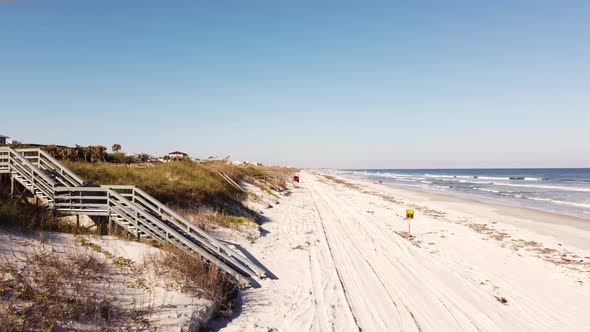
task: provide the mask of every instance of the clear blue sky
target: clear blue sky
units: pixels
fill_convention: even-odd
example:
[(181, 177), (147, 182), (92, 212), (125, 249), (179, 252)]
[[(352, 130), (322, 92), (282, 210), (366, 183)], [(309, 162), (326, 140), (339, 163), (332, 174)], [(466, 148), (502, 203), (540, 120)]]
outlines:
[(27, 142), (71, 145), (122, 144), (124, 151), (160, 154), (179, 149), (197, 157), (232, 155), (233, 160), (250, 160), (305, 167), (373, 168), (502, 167), (590, 167), (590, 1), (547, 0), (527, 1), (324, 1), (76, 1), (49, 1), (0, 0), (0, 132)]

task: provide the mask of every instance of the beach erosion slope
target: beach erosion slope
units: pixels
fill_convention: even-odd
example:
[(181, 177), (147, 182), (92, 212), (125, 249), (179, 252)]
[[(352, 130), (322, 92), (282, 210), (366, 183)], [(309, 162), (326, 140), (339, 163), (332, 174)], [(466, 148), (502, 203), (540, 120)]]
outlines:
[[(410, 191), (386, 185), (336, 176), (318, 171), (304, 171), (288, 197), (280, 197), (280, 203), (263, 211), (268, 221), (260, 227), (265, 235), (253, 241), (233, 238), (265, 264), (273, 277), (261, 282), (261, 287), (247, 290), (240, 294), (241, 307), (232, 321), (216, 322), (218, 328), (225, 331), (263, 330), (302, 331), (588, 331), (590, 327), (590, 232), (587, 221), (553, 214)], [(416, 216), (412, 221), (405, 220), (405, 208), (414, 208)], [(410, 221), (411, 235), (407, 234)]]

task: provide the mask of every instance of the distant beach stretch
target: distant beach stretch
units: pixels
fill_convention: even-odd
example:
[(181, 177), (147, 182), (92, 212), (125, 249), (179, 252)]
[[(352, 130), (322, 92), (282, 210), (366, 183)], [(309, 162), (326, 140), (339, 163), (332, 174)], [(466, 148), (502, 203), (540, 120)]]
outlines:
[(442, 193), (494, 203), (531, 208), (583, 218), (590, 219), (590, 168), (582, 169), (434, 169), (412, 170), (350, 170), (334, 171), (338, 174), (348, 175), (360, 178), (375, 180), (398, 185), (412, 189), (431, 192)]
[[(289, 198), (264, 213), (271, 221), (260, 226), (267, 235), (254, 241), (241, 240), (240, 244), (265, 263), (278, 279), (263, 281), (261, 289), (248, 289), (242, 294), (245, 305), (241, 314), (225, 325), (223, 331), (242, 331), (254, 326), (290, 331), (587, 331), (590, 324), (587, 306), (590, 295), (590, 222), (584, 219), (527, 208), (477, 202), (474, 187), (489, 189), (513, 187), (529, 197), (546, 197), (553, 200), (566, 200), (568, 196), (558, 197), (558, 189), (538, 187), (565, 187), (579, 190), (559, 189), (566, 195), (584, 194), (584, 171), (577, 171), (577, 178), (562, 171), (547, 170), (530, 172), (510, 170), (342, 171), (303, 171)], [(425, 192), (436, 185), (448, 187), (438, 193)], [(414, 210), (414, 219), (406, 219), (406, 209)], [(463, 186), (462, 192), (452, 186)]]

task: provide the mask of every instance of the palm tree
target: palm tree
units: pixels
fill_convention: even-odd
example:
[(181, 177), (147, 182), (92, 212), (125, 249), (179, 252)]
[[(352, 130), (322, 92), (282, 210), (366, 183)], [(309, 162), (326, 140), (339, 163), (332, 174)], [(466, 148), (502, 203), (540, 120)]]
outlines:
[(148, 154), (144, 153), (140, 153), (138, 156), (138, 157), (140, 160), (140, 161), (144, 162), (144, 163), (148, 161), (150, 157), (149, 156)]
[(105, 156), (106, 156), (107, 147), (99, 145), (95, 147), (96, 159), (97, 161), (102, 162), (106, 162)]
[(85, 162), (89, 161), (87, 159), (88, 151), (87, 147), (84, 147), (76, 144), (75, 146), (76, 152), (76, 159), (81, 159), (83, 158)]
[(118, 153), (121, 149), (122, 148), (120, 144), (113, 144), (112, 149), (112, 150), (114, 153)]

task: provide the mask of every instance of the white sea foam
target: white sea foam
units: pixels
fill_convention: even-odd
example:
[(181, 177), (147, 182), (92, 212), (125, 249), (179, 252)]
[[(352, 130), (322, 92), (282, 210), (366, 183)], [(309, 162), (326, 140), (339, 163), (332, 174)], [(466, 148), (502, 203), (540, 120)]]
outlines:
[(590, 188), (569, 187), (557, 186), (538, 185), (528, 184), (516, 184), (508, 183), (494, 182), (493, 185), (504, 186), (519, 187), (532, 188), (547, 189), (562, 190), (567, 191), (586, 192), (590, 192)]
[[(506, 192), (498, 192), (500, 195), (512, 197), (517, 198), (521, 198), (529, 200), (545, 202), (563, 205), (567, 205), (576, 207), (585, 208), (590, 208), (590, 204), (584, 203), (579, 203), (566, 201), (558, 200), (547, 198), (524, 196), (520, 194), (513, 194)], [(481, 188), (473, 188), (475, 189), (483, 191), (490, 191), (485, 189)], [(490, 192), (495, 192), (497, 191), (492, 191)]]
[[(521, 177), (501, 177), (485, 176), (463, 175), (448, 175), (428, 174), (424, 174), (425, 177), (433, 178), (448, 179), (472, 179), (493, 180), (502, 180), (521, 179), (525, 179), (524, 177), (520, 178)], [(530, 178), (533, 179), (535, 178)]]
[(510, 180), (510, 178), (508, 177), (500, 177), (484, 176), (478, 176), (477, 179), (490, 180)]
[(490, 189), (482, 188), (476, 188), (474, 187), (473, 189), (485, 192), (498, 193), (502, 193), (499, 191)]
[(478, 184), (491, 185), (494, 183), (492, 182), (475, 181), (470, 181), (469, 183)]
[(528, 199), (538, 201), (544, 201), (553, 203), (557, 204), (566, 205), (584, 208), (590, 208), (590, 204), (582, 203), (570, 202), (545, 198), (527, 197), (526, 198)]
[(543, 178), (531, 177), (521, 177), (517, 176), (505, 177), (487, 176), (465, 175), (457, 175), (435, 174), (424, 174), (425, 177), (446, 179), (451, 178), (451, 179), (455, 178), (460, 179), (471, 179), (494, 180), (507, 180), (505, 181), (513, 180), (536, 181), (540, 181), (544, 180)]
[(487, 182), (472, 180), (459, 180), (458, 182), (463, 183), (478, 184), (491, 185), (494, 183), (492, 182)]
[(405, 174), (387, 173), (367, 173), (368, 176), (379, 177), (384, 177), (397, 179), (398, 178), (404, 178), (411, 177), (411, 175)]
[(425, 177), (434, 178), (455, 178), (455, 176), (449, 175), (438, 175), (424, 174)]

